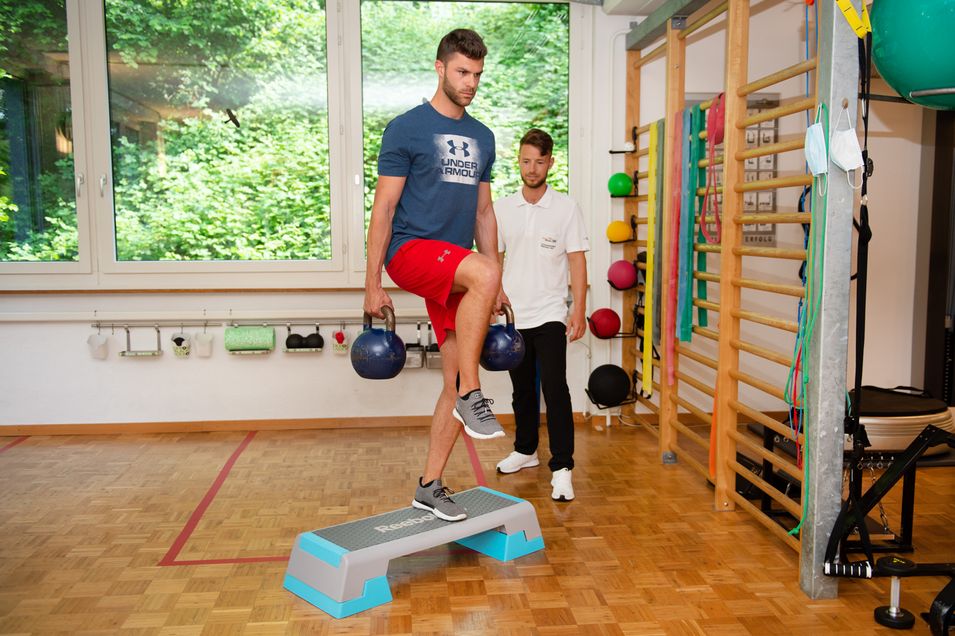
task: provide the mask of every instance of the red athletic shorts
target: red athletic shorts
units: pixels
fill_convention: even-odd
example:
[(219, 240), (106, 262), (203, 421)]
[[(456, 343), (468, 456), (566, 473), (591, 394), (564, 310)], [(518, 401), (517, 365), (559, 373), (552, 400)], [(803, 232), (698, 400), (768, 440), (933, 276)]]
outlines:
[(457, 308), (464, 294), (451, 292), (455, 273), (462, 260), (473, 252), (449, 242), (426, 239), (412, 239), (401, 246), (386, 266), (386, 271), (395, 283), (404, 290), (415, 294), (425, 299), (427, 311), (432, 324), (439, 347), (445, 342), (447, 330), (454, 331)]

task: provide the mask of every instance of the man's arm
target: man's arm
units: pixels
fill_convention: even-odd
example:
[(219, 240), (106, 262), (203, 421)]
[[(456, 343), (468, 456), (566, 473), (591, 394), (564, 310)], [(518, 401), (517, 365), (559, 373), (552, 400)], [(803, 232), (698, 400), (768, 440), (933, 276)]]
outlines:
[(406, 177), (379, 176), (376, 188), (367, 238), (367, 255), (365, 285), (364, 311), (378, 318), (382, 318), (381, 308), (386, 305), (394, 308), (391, 298), (382, 288), (382, 269), (392, 233), (392, 220), (406, 180)]
[[(475, 242), (480, 253), (502, 263), (503, 258), (498, 251), (498, 233), (496, 217), (494, 212), (490, 187), (490, 183), (482, 181), (479, 185), (477, 207), (477, 212), (475, 224)], [(494, 306), (495, 313), (501, 313), (501, 303), (511, 304), (501, 288)]]
[(567, 334), (571, 342), (582, 337), (586, 328), (586, 284), (587, 276), (585, 251), (577, 251), (568, 253), (571, 291), (573, 301), (567, 327)]

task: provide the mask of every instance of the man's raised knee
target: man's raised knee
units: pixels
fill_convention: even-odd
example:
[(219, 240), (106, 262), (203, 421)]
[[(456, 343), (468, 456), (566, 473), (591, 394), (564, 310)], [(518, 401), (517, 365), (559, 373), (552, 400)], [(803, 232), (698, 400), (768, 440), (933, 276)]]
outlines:
[(462, 263), (461, 280), (456, 282), (469, 291), (475, 291), (484, 295), (495, 296), (500, 291), (501, 277), (501, 271), (498, 262), (484, 255), (476, 253), (468, 256)]

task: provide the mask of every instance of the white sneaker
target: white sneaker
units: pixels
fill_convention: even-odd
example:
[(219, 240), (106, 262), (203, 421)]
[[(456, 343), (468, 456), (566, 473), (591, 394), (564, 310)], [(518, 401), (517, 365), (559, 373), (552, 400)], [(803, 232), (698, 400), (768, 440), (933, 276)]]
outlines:
[(552, 473), (552, 477), (551, 484), (553, 488), (552, 495), (552, 499), (558, 501), (570, 501), (574, 499), (574, 493), (571, 479), (573, 470), (565, 468)]
[(497, 471), (504, 474), (514, 473), (524, 468), (535, 467), (539, 465), (538, 457), (536, 452), (529, 455), (524, 454), (514, 451), (504, 459), (497, 464)]

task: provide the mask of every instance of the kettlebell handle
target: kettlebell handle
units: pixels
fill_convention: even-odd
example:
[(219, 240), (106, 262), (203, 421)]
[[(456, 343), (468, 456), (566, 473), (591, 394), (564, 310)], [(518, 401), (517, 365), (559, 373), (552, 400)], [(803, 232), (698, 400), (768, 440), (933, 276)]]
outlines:
[[(393, 309), (389, 306), (385, 304), (380, 311), (384, 316), (386, 331), (395, 332), (396, 320)], [(363, 314), (363, 329), (366, 330), (370, 329), (372, 324), (372, 317), (369, 313), (365, 312)]]
[(506, 324), (512, 327), (515, 321), (514, 313), (510, 305), (506, 303), (502, 303), (501, 307), (504, 312)]

